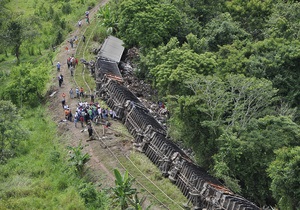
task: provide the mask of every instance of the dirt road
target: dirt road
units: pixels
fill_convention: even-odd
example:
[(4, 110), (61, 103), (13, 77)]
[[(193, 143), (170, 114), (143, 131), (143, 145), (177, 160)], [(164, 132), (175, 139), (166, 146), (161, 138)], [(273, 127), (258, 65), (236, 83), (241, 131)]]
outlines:
[[(84, 147), (84, 151), (91, 155), (91, 159), (88, 163), (88, 167), (93, 180), (95, 181), (104, 180), (103, 185), (105, 187), (113, 185), (114, 180), (114, 176), (111, 170), (104, 165), (101, 160), (109, 158), (109, 154), (98, 139), (96, 140), (87, 142), (88, 137), (88, 133), (85, 128), (81, 128), (80, 123), (75, 128), (74, 122), (67, 121), (63, 121), (65, 118), (61, 102), (62, 100), (62, 94), (65, 93), (66, 97), (66, 104), (70, 107), (74, 116), (78, 102), (81, 100), (76, 98), (71, 99), (68, 91), (72, 88), (75, 95), (75, 90), (76, 86), (67, 66), (67, 58), (76, 54), (77, 46), (75, 44), (73, 49), (67, 41), (76, 36), (81, 38), (81, 35), (89, 24), (86, 23), (84, 13), (82, 16), (82, 26), (80, 27), (76, 26), (76, 30), (69, 35), (65, 42), (56, 49), (58, 52), (54, 65), (58, 62), (60, 62), (61, 66), (60, 72), (56, 72), (53, 76), (53, 85), (51, 88), (52, 92), (56, 92), (53, 96), (49, 98), (50, 103), (49, 106), (49, 112), (52, 113), (52, 118), (58, 125), (58, 132), (64, 140), (63, 144), (66, 146), (77, 146), (81, 142)], [(108, 0), (104, 0), (91, 10), (90, 9), (90, 21), (97, 21), (93, 18), (97, 12), (100, 6), (104, 5)], [(64, 77), (64, 81), (61, 87), (59, 87), (57, 78), (61, 73)], [(118, 163), (115, 161), (111, 161), (110, 168), (118, 167)], [(100, 134), (102, 128), (100, 125), (97, 129)], [(118, 140), (113, 141), (109, 144), (117, 144)], [(90, 102), (90, 98), (84, 98), (83, 100)], [(114, 134), (109, 131), (108, 135), (114, 136)], [(77, 68), (82, 68), (81, 64)], [(68, 48), (68, 51), (65, 49)]]

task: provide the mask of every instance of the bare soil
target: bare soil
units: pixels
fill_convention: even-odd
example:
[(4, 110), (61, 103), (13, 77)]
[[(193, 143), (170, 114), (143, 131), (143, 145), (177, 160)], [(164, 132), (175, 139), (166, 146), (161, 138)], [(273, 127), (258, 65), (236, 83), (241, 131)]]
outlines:
[[(54, 65), (59, 61), (61, 64), (61, 70), (53, 75), (53, 85), (51, 88), (49, 99), (49, 112), (52, 113), (52, 120), (58, 124), (58, 134), (62, 136), (64, 140), (63, 144), (67, 146), (78, 146), (80, 142), (84, 147), (83, 152), (91, 155), (91, 160), (87, 163), (88, 169), (88, 173), (94, 182), (100, 181), (103, 187), (110, 187), (114, 185), (114, 177), (112, 169), (115, 168), (120, 168), (116, 159), (112, 158), (112, 154), (117, 155), (131, 148), (130, 146), (131, 142), (129, 138), (124, 136), (122, 133), (114, 131), (121, 124), (116, 121), (112, 121), (111, 129), (106, 129), (106, 134), (103, 136), (103, 129), (102, 125), (94, 126), (93, 127), (95, 131), (99, 136), (95, 135), (97, 137), (95, 140), (89, 141), (88, 133), (86, 127), (82, 128), (79, 122), (76, 129), (74, 122), (65, 121), (64, 110), (61, 103), (62, 99), (62, 94), (66, 93), (66, 104), (69, 105), (74, 116), (78, 102), (81, 100), (77, 98), (70, 99), (69, 91), (72, 87), (75, 96), (75, 84), (67, 66), (67, 58), (76, 54), (76, 44), (72, 49), (67, 40), (76, 36), (80, 37), (81, 32), (87, 27), (89, 27), (85, 21), (84, 13), (82, 19), (83, 25), (70, 34), (66, 41), (57, 48), (58, 53)], [(104, 0), (91, 10), (90, 11), (90, 21), (96, 21), (92, 18), (98, 10), (100, 6), (104, 5), (109, 0)], [(64, 76), (64, 81), (61, 87), (59, 87), (57, 78), (60, 73)], [(90, 98), (83, 98), (82, 101), (90, 102)], [(82, 68), (80, 63), (77, 68)], [(106, 167), (109, 159), (109, 167)], [(99, 101), (100, 99), (95, 98), (95, 101)], [(69, 51), (65, 50), (68, 46)]]
[[(101, 184), (101, 188), (107, 188), (115, 186), (114, 179), (113, 169), (118, 168), (122, 173), (124, 170), (118, 159), (128, 156), (132, 149), (133, 138), (121, 122), (110, 119), (111, 127), (104, 129), (102, 125), (93, 125), (95, 139), (89, 141), (89, 138), (86, 125), (82, 128), (79, 122), (76, 128), (74, 122), (65, 121), (64, 110), (61, 103), (62, 99), (62, 94), (66, 93), (66, 104), (69, 105), (74, 116), (77, 106), (80, 101), (86, 102), (84, 101), (90, 102), (90, 98), (70, 98), (69, 91), (72, 88), (76, 96), (75, 90), (76, 86), (67, 66), (67, 58), (76, 54), (76, 45), (72, 49), (67, 40), (76, 36), (80, 38), (80, 36), (89, 25), (85, 22), (85, 18), (83, 13), (82, 20), (82, 27), (77, 27), (75, 31), (70, 33), (66, 41), (57, 48), (58, 53), (54, 65), (58, 62), (62, 63), (60, 72), (56, 72), (56, 66), (53, 76), (53, 84), (50, 88), (48, 100), (49, 102), (49, 111), (54, 122), (57, 123), (58, 129), (58, 134), (62, 137), (63, 141), (61, 142), (65, 147), (70, 146), (77, 147), (80, 143), (84, 147), (83, 152), (88, 153), (91, 157), (87, 164), (87, 176), (95, 183)], [(141, 99), (147, 107), (157, 111), (157, 105), (149, 101), (155, 95), (155, 91), (150, 90), (150, 85), (138, 80), (132, 76), (132, 72), (129, 71), (124, 77), (126, 86), (130, 88), (136, 95), (141, 97)], [(90, 21), (97, 21), (93, 18), (99, 7), (108, 2), (108, 0), (104, 0), (91, 10), (90, 11)], [(64, 75), (64, 81), (61, 87), (59, 87), (57, 78), (59, 74)], [(75, 70), (75, 74), (79, 74), (79, 71), (84, 67), (80, 64)], [(150, 209), (165, 209), (164, 207), (152, 205)], [(149, 206), (150, 202), (147, 198), (144, 203), (145, 206)], [(101, 100), (96, 97), (94, 102), (100, 102)], [(87, 71), (85, 77), (89, 76)], [(69, 51), (65, 50), (68, 46)], [(68, 152), (66, 148), (66, 155)]]

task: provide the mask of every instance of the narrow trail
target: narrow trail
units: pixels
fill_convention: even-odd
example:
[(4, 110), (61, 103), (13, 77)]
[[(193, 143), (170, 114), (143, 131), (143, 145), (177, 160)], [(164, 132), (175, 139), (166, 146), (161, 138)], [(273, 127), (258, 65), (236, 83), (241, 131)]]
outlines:
[[(72, 49), (68, 40), (76, 36), (80, 39), (85, 32), (90, 26), (89, 24), (85, 22), (85, 16), (83, 13), (81, 27), (76, 26), (76, 30), (69, 34), (66, 40), (57, 48), (58, 52), (56, 59), (54, 62), (55, 66), (57, 62), (61, 62), (61, 68), (60, 72), (55, 72), (53, 76), (53, 88), (56, 92), (53, 97), (49, 97), (49, 111), (51, 114), (53, 121), (58, 124), (58, 135), (60, 135), (63, 140), (62, 144), (67, 148), (67, 146), (78, 146), (80, 143), (84, 147), (83, 152), (88, 153), (91, 157), (87, 164), (90, 173), (88, 173), (89, 179), (95, 183), (100, 182), (102, 188), (107, 188), (115, 186), (113, 172), (113, 168), (126, 169), (119, 160), (119, 158), (126, 158), (130, 164), (134, 165), (128, 156), (131, 148), (131, 142), (132, 138), (123, 133), (120, 135), (118, 128), (123, 125), (121, 122), (113, 121), (110, 129), (107, 130), (104, 138), (101, 125), (94, 127), (95, 132), (99, 139), (91, 141), (87, 141), (89, 137), (86, 127), (82, 128), (79, 122), (76, 129), (74, 122), (65, 121), (64, 110), (61, 103), (62, 99), (62, 94), (65, 93), (66, 97), (66, 103), (70, 108), (74, 116), (77, 106), (81, 99), (75, 98), (71, 99), (68, 91), (72, 88), (75, 96), (76, 83), (67, 66), (67, 59), (74, 54), (75, 56), (82, 55), (87, 51), (89, 37), (86, 37), (86, 45), (82, 48), (84, 52), (76, 50), (78, 46), (74, 45)], [(164, 204), (141, 183), (136, 180), (139, 186), (149, 193), (147, 196), (150, 196), (158, 202), (158, 206), (152, 206), (152, 210), (161, 209), (169, 209)], [(90, 10), (90, 22), (98, 21), (95, 17), (95, 15), (101, 6), (108, 2), (108, 0), (104, 0)], [(140, 171), (139, 173), (144, 177), (143, 179), (151, 183), (166, 197), (174, 203), (178, 203), (164, 193), (164, 191), (157, 186)], [(75, 70), (74, 74), (82, 74), (82, 77), (90, 77), (87, 73), (89, 71), (82, 71), (83, 67), (83, 64), (79, 63)], [(64, 77), (64, 81), (61, 87), (59, 87), (57, 78), (61, 73)], [(82, 102), (90, 102), (90, 98), (84, 98)], [(90, 90), (87, 84), (85, 91), (89, 94)], [(95, 98), (95, 102), (100, 102), (100, 99)], [(145, 205), (150, 204), (149, 201), (145, 201)], [(178, 205), (178, 209), (182, 209), (179, 203)], [(81, 56), (76, 58), (80, 60)], [(68, 52), (65, 48), (68, 47)], [(80, 45), (80, 40), (78, 45)]]
[[(58, 134), (62, 136), (65, 141), (63, 143), (64, 145), (77, 146), (81, 142), (84, 147), (84, 151), (91, 155), (91, 159), (88, 163), (89, 170), (93, 171), (93, 176), (95, 176), (91, 178), (95, 181), (105, 179), (105, 187), (109, 186), (113, 186), (114, 180), (114, 176), (110, 170), (101, 162), (101, 155), (98, 154), (104, 149), (99, 146), (99, 141), (91, 141), (87, 143), (88, 135), (87, 131), (82, 132), (83, 128), (82, 129), (79, 122), (76, 129), (74, 122), (64, 121), (64, 111), (61, 104), (62, 98), (62, 94), (65, 93), (66, 97), (66, 103), (71, 109), (73, 116), (76, 110), (77, 105), (80, 100), (76, 98), (71, 99), (68, 91), (72, 88), (75, 96), (76, 95), (75, 90), (76, 87), (73, 79), (67, 66), (67, 60), (69, 56), (76, 55), (78, 45), (77, 47), (74, 43), (74, 48), (71, 48), (70, 43), (67, 41), (76, 36), (80, 39), (89, 25), (85, 20), (85, 13), (82, 16), (82, 26), (80, 27), (76, 26), (76, 30), (69, 34), (66, 40), (56, 49), (58, 52), (56, 59), (53, 64), (60, 62), (61, 66), (60, 72), (56, 72), (53, 78), (54, 91), (56, 89), (56, 94), (51, 98), (49, 100), (49, 112), (52, 113), (52, 118), (58, 125)], [(92, 9), (89, 12), (90, 22), (98, 21), (95, 17), (95, 15), (101, 6), (102, 6), (109, 1), (107, 0), (102, 1)], [(64, 76), (64, 81), (61, 87), (58, 86), (58, 81), (57, 77), (61, 74)], [(78, 64), (76, 71), (82, 69), (82, 64)], [(89, 98), (84, 98), (83, 101), (91, 102)], [(70, 49), (67, 52), (66, 48)]]

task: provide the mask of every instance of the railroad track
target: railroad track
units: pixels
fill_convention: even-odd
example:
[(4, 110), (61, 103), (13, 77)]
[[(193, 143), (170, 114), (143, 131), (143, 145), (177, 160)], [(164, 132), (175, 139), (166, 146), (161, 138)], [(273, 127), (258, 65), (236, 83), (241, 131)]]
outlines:
[[(107, 155), (109, 155), (121, 166), (124, 171), (128, 171), (130, 176), (134, 178), (136, 183), (154, 199), (158, 202), (163, 209), (170, 209), (163, 201), (152, 193), (150, 191), (144, 184), (131, 173), (129, 171), (128, 167), (125, 166), (120, 159), (115, 153), (115, 151), (111, 150), (109, 146), (105, 143), (106, 138), (101, 135), (99, 131), (99, 127), (94, 125), (91, 122), (94, 132), (94, 136), (96, 140), (100, 143), (102, 148), (106, 151)], [(83, 34), (89, 34), (84, 44), (80, 39), (77, 47), (75, 50), (75, 57), (79, 57), (85, 59), (85, 57), (89, 52), (88, 47), (92, 40), (94, 33), (97, 28), (97, 24), (91, 23), (89, 27), (84, 28), (80, 35), (81, 38)], [(149, 179), (148, 176), (143, 173), (138, 167), (130, 158), (129, 156), (124, 155), (123, 157), (127, 160), (127, 164), (130, 164), (130, 168), (135, 168), (138, 173), (139, 173), (139, 177), (143, 177), (143, 182), (147, 181), (147, 185), (151, 185), (155, 187), (160, 193), (160, 197), (163, 196), (171, 202), (169, 203), (173, 203), (173, 209), (175, 205), (177, 209), (186, 209), (180, 204), (174, 200), (165, 193), (163, 189), (162, 189)], [(92, 88), (91, 88), (89, 83), (86, 78), (90, 76), (87, 68), (83, 64), (82, 71), (80, 71), (79, 64), (74, 70), (73, 83), (78, 87), (84, 87), (88, 91), (89, 95), (93, 94)], [(79, 79), (83, 81), (83, 83), (78, 82)], [(118, 132), (115, 129), (114, 132)], [(109, 128), (105, 128), (108, 129), (113, 129)], [(87, 33), (87, 29), (89, 32)]]
[[(111, 77), (109, 78), (104, 74), (102, 78), (96, 78), (101, 80), (100, 86), (97, 85), (98, 90), (109, 107), (118, 112), (122, 122), (134, 138), (134, 145), (138, 150), (142, 152), (158, 167), (161, 172), (162, 176), (168, 177), (181, 191), (188, 200), (188, 206), (192, 205), (194, 209), (220, 210), (224, 209), (229, 210), (256, 210), (260, 209), (255, 204), (240, 196), (234, 193), (215, 178), (209, 175), (205, 170), (194, 163), (192, 159), (181, 150), (172, 140), (167, 137), (165, 128), (161, 126), (157, 120), (150, 114), (148, 110), (132, 92)], [(131, 164), (131, 167), (135, 168), (145, 180), (157, 188), (158, 191), (176, 205), (176, 209), (184, 209), (184, 207), (173, 200), (161, 188), (156, 185), (141, 172), (136, 165), (132, 162), (128, 156), (123, 156), (126, 160), (126, 164)], [(97, 127), (93, 126), (95, 132), (95, 136), (107, 153), (125, 170), (129, 171), (117, 155), (106, 145), (106, 141), (97, 131)], [(83, 68), (81, 74), (75, 69), (74, 83), (79, 86), (76, 78), (81, 78), (90, 95), (93, 94), (89, 83), (86, 79), (86, 68)], [(91, 32), (82, 46), (82, 58), (86, 55), (88, 45), (97, 26), (95, 24), (94, 28), (90, 28)], [(136, 182), (166, 209), (170, 209), (161, 200), (158, 196), (153, 195), (138, 179)], [(129, 173), (132, 177), (134, 175)]]

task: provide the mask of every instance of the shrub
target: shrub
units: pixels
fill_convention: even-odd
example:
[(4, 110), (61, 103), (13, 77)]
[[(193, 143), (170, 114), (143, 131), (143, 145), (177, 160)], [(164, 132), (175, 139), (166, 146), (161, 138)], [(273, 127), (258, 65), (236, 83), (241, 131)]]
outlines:
[(62, 10), (63, 14), (71, 14), (72, 10), (72, 8), (70, 4), (68, 3), (64, 4), (63, 3)]
[(68, 149), (70, 149), (70, 151), (69, 156), (70, 154), (69, 161), (70, 161), (72, 166), (75, 166), (76, 171), (81, 177), (83, 176), (85, 171), (84, 172), (84, 167), (86, 163), (90, 160), (90, 155), (87, 153), (83, 154), (82, 151), (83, 147), (80, 142), (78, 146), (77, 147), (73, 147), (69, 146)]

